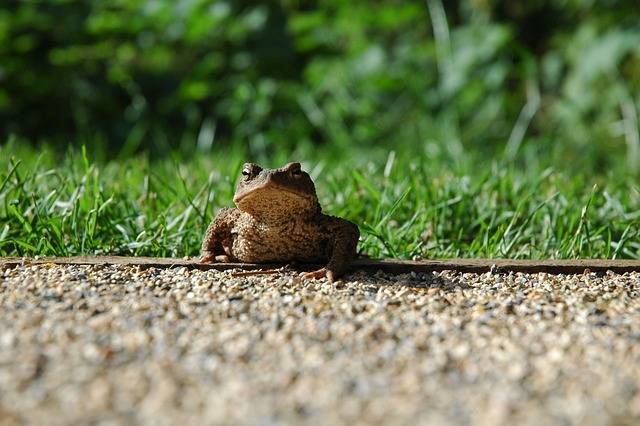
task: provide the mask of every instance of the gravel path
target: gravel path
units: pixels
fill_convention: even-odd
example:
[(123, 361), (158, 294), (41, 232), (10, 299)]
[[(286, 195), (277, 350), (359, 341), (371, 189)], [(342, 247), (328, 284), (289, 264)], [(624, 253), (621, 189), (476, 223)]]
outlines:
[(354, 273), (335, 286), (322, 281), (300, 282), (297, 273), (238, 276), (229, 271), (150, 268), (144, 269), (123, 265), (50, 265), (14, 266), (0, 271), (0, 424), (287, 424), (521, 424), (632, 425), (640, 422), (640, 273), (587, 273), (578, 275), (516, 274), (463, 274), (449, 271), (398, 275)]

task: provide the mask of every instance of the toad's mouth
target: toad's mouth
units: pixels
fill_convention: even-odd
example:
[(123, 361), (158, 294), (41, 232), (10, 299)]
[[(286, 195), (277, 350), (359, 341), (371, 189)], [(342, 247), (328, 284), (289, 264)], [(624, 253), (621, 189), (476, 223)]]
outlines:
[(238, 209), (247, 213), (265, 218), (279, 218), (319, 211), (317, 198), (309, 194), (302, 193), (288, 188), (276, 185), (265, 185), (254, 189), (233, 198)]
[(238, 205), (255, 200), (268, 200), (282, 197), (291, 198), (297, 198), (303, 200), (311, 198), (296, 191), (290, 189), (290, 188), (281, 186), (273, 183), (269, 183), (246, 192), (240, 195), (236, 195), (234, 198), (234, 202)]

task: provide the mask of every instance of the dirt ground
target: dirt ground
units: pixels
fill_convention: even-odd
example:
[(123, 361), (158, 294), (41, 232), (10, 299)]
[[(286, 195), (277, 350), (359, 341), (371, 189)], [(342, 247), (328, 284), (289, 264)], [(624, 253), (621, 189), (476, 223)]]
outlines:
[(236, 270), (237, 265), (225, 265), (220, 269), (202, 268), (188, 259), (75, 258), (69, 259), (0, 259), (0, 425), (17, 424), (256, 424), (526, 424), (640, 425), (640, 268), (637, 262), (559, 262), (551, 272), (541, 272), (539, 263), (499, 261), (458, 261), (457, 269), (445, 261), (405, 262), (361, 260), (342, 282), (300, 281), (298, 269), (269, 270), (265, 273)]

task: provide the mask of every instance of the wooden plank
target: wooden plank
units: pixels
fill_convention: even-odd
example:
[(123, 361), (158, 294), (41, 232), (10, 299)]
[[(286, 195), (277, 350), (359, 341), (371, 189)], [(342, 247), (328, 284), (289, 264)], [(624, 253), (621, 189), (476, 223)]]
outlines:
[[(490, 271), (495, 273), (522, 272), (528, 273), (543, 272), (559, 274), (582, 273), (586, 270), (597, 272), (611, 271), (617, 273), (640, 271), (640, 260), (613, 260), (591, 259), (555, 260), (488, 259), (430, 259), (417, 261), (393, 259), (372, 259), (362, 258), (354, 261), (351, 270), (363, 270), (369, 272), (381, 271), (394, 274), (414, 272), (427, 272), (449, 270), (464, 272), (484, 273)], [(150, 267), (165, 268), (184, 267), (203, 270), (214, 269), (218, 270), (239, 269), (246, 270), (269, 269), (284, 266), (280, 264), (258, 264), (234, 263), (201, 264), (196, 257), (174, 258), (162, 258), (115, 256), (78, 256), (74, 257), (36, 257), (32, 258), (0, 257), (0, 268), (4, 269), (22, 265), (40, 265), (50, 263), (64, 265), (135, 265), (146, 268)], [(317, 269), (323, 265), (295, 264), (290, 268), (301, 271)]]

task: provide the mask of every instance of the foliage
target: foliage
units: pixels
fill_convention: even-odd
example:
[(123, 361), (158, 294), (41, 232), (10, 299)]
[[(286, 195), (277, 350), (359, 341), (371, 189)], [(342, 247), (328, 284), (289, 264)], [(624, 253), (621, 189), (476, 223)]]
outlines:
[[(222, 146), (241, 145), (247, 156), (266, 158), (283, 148), (293, 151), (317, 144), (338, 150), (350, 145), (377, 147), (383, 151), (406, 146), (418, 154), (458, 163), (468, 151), (486, 158), (498, 156), (522, 161), (522, 155), (544, 155), (578, 169), (594, 170), (615, 166), (635, 173), (640, 167), (640, 148), (637, 119), (640, 97), (640, 27), (637, 22), (637, 3), (632, 0), (585, 1), (411, 0), (341, 2), (335, 0), (250, 2), (246, 0), (131, 0), (125, 1), (9, 0), (10, 6), (0, 10), (0, 141), (12, 133), (31, 141), (46, 140), (55, 145), (86, 145), (93, 155), (129, 157), (140, 150), (165, 155), (176, 148), (188, 156), (196, 152), (217, 153)], [(576, 151), (583, 159), (576, 165)]]

